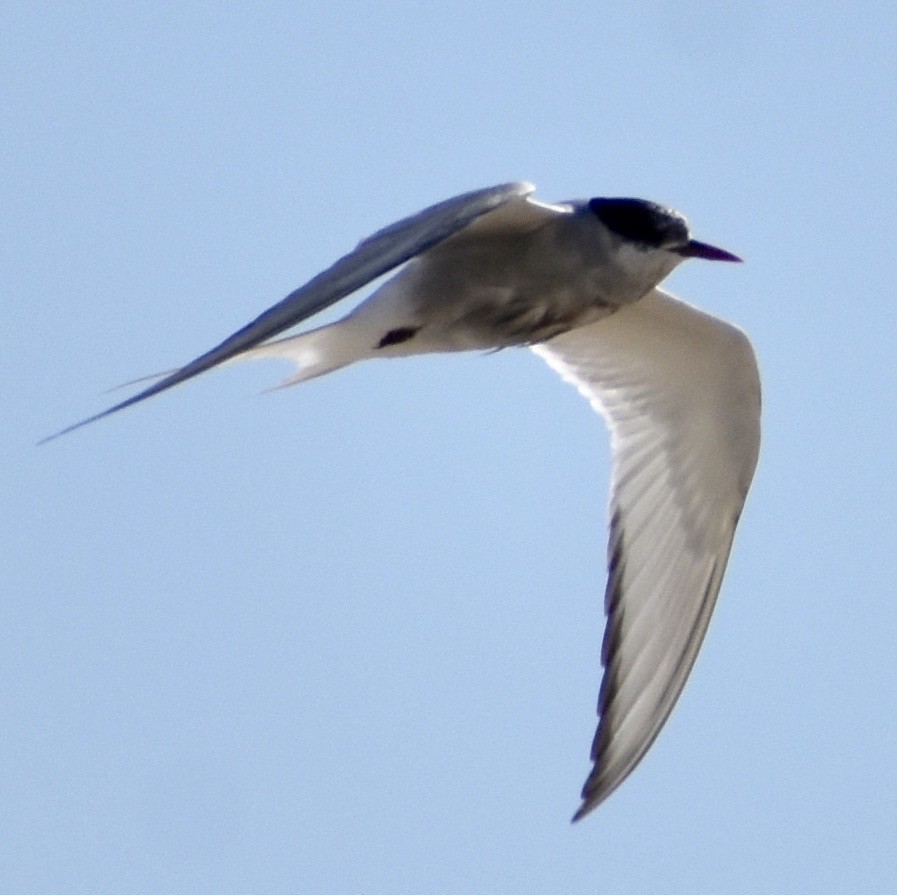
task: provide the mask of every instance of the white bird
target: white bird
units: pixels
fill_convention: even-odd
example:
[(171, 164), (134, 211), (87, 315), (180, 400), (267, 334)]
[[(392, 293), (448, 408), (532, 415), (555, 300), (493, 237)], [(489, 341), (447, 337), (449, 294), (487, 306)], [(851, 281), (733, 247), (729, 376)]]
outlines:
[[(680, 301), (655, 287), (687, 257), (738, 262), (736, 255), (692, 239), (681, 214), (645, 199), (605, 198), (549, 204), (534, 200), (530, 183), (512, 183), (464, 194), (433, 206), (380, 231), (216, 347), (132, 397), (45, 440), (53, 438), (136, 403), (234, 358), (289, 358), (299, 369), (285, 387), (365, 359), (445, 351), (529, 346), (586, 397), (609, 425), (613, 450), (605, 630), (601, 654), (604, 669), (598, 701), (599, 720), (591, 751), (591, 768), (574, 821), (593, 810), (632, 772), (657, 736), (683, 688), (702, 641), (718, 595), (736, 527), (757, 462), (760, 438), (760, 381), (752, 346), (741, 330)], [(277, 342), (271, 339), (402, 264), (403, 268), (342, 320)]]

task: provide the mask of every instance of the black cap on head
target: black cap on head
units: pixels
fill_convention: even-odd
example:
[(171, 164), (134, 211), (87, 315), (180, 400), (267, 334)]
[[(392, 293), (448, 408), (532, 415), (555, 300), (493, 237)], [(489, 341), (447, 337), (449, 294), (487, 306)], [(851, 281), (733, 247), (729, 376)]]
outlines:
[(687, 224), (684, 217), (674, 210), (650, 201), (632, 198), (594, 198), (588, 201), (588, 208), (614, 233), (626, 240), (655, 248), (687, 243), (689, 237)]

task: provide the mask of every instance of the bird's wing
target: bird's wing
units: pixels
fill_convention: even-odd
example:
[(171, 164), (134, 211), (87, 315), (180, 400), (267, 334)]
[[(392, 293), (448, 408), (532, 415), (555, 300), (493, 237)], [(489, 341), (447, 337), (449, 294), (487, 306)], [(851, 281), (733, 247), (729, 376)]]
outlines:
[(607, 421), (611, 433), (613, 461), (605, 632), (602, 649), (603, 676), (598, 703), (599, 721), (590, 756), (594, 766), (584, 786), (576, 821), (592, 810), (624, 780), (646, 753), (671, 711), (685, 683), (705, 633), (720, 587), (736, 526), (758, 458), (760, 435), (760, 382), (755, 357), (747, 338), (738, 329), (655, 289), (645, 297), (599, 322), (573, 330), (533, 348), (565, 379), (573, 383)]
[[(510, 204), (520, 204), (522, 208), (509, 216), (523, 226), (534, 218), (540, 219), (550, 207), (525, 199), (535, 189), (531, 184), (523, 182), (505, 184), (464, 194), (432, 206), (381, 230), (359, 243), (356, 248), (211, 350), (182, 367), (167, 374), (159, 381), (133, 396), (96, 415), (75, 424), (43, 440), (48, 441), (151, 397), (212, 368), (302, 322), (419, 254), (458, 233), (479, 219)], [(506, 226), (509, 215), (499, 215), (499, 226)]]

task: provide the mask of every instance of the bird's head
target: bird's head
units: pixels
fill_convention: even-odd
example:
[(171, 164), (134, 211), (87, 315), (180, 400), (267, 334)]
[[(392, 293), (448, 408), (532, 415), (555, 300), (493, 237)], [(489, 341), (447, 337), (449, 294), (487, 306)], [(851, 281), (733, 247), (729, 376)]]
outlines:
[(661, 281), (677, 266), (688, 258), (702, 258), (708, 260), (739, 262), (740, 258), (725, 250), (691, 238), (686, 218), (675, 210), (647, 200), (631, 198), (594, 198), (588, 201), (588, 209), (604, 226), (610, 237), (619, 267), (630, 276), (644, 281), (646, 288), (651, 288)]

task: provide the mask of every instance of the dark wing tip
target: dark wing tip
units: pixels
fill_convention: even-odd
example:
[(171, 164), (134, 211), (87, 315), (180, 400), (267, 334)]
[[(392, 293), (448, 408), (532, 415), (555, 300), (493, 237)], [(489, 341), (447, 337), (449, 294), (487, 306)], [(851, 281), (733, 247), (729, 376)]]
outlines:
[(596, 762), (583, 787), (581, 794), (582, 803), (571, 819), (571, 823), (576, 823), (596, 809), (611, 795), (624, 778), (616, 779), (603, 779), (605, 769), (601, 767), (600, 762)]
[(80, 421), (41, 439), (36, 442), (36, 446), (39, 447), (49, 443), (62, 437), (105, 416), (114, 411), (111, 409)]
[(164, 376), (162, 379), (131, 397), (122, 401), (103, 411), (80, 421), (44, 438), (37, 442), (37, 447), (55, 440), (85, 426), (130, 407), (185, 381), (204, 371), (215, 364), (206, 364), (205, 359), (214, 352), (210, 352), (197, 360)]
[(580, 821), (596, 807), (596, 805), (590, 805), (584, 801), (577, 811), (573, 815), (570, 822), (574, 824)]
[(41, 446), (64, 436), (74, 431), (113, 414), (137, 403), (177, 383), (179, 379), (169, 382), (169, 379), (173, 379), (178, 374), (176, 373), (132, 397), (113, 406), (101, 412), (84, 419), (69, 426), (38, 441), (35, 446)]

